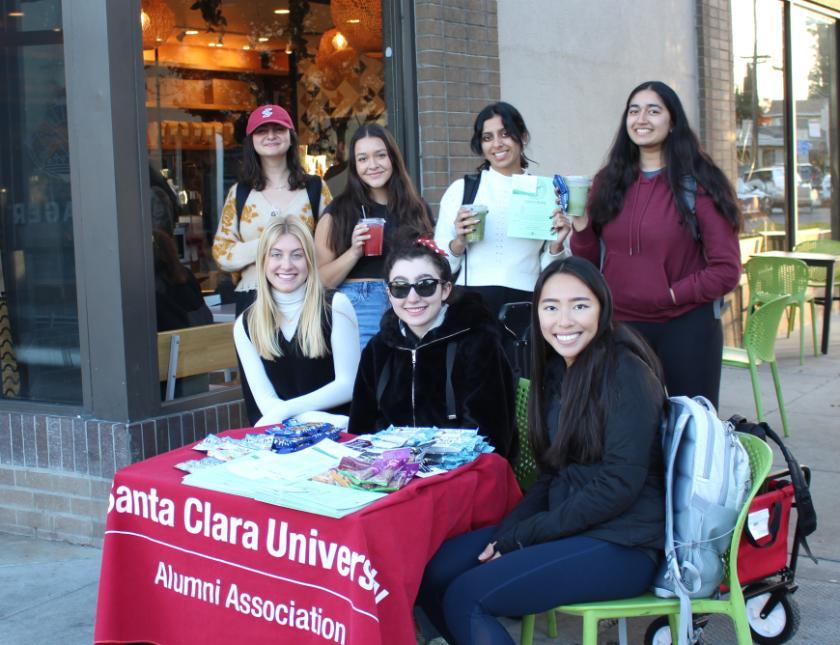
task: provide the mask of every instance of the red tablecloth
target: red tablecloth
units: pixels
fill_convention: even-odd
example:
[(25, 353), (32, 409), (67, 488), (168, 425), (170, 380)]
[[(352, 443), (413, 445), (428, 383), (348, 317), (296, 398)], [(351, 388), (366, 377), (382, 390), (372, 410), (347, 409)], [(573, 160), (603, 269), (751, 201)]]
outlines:
[[(520, 494), (509, 464), (496, 454), (484, 455), (471, 464), (442, 476), (417, 481), (358, 512), (339, 520), (278, 507), (245, 498), (182, 485), (174, 464), (199, 455), (187, 447), (124, 468), (114, 478), (106, 526), (95, 630), (95, 642), (208, 643), (355, 643), (364, 645), (414, 643), (412, 608), (426, 563), (445, 539), (499, 521), (519, 499)], [(229, 433), (240, 437), (244, 430)]]

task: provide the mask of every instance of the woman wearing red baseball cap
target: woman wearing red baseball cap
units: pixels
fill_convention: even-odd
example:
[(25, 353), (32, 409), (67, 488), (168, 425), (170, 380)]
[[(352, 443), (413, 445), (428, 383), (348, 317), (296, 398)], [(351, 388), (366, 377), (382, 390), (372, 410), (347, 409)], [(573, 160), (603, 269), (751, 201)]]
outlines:
[(298, 139), (291, 116), (283, 107), (276, 105), (263, 105), (252, 112), (249, 117), (242, 149), (242, 159), (238, 183), (231, 187), (224, 204), (213, 246), (213, 257), (223, 271), (241, 273), (235, 293), (237, 315), (243, 311), (254, 301), (258, 275), (255, 263), (260, 234), (274, 217), (295, 215), (304, 221), (313, 233), (316, 220), (331, 199), (327, 185), (317, 176), (305, 174), (299, 158)]

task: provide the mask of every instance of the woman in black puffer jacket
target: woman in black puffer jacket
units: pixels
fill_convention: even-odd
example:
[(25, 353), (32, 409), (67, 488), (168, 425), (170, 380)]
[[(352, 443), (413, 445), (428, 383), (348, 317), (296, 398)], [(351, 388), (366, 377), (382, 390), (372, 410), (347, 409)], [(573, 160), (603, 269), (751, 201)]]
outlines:
[(452, 274), (446, 255), (429, 238), (412, 236), (398, 245), (386, 260), (385, 271), (392, 308), (383, 315), (379, 333), (373, 337), (363, 352), (355, 384), (348, 431), (358, 434), (373, 432), (392, 425), (478, 428), (502, 456), (513, 460), (517, 445), (514, 427), (514, 393), (512, 372), (500, 343), (498, 325), (478, 296), (463, 293), (459, 298), (452, 297)]

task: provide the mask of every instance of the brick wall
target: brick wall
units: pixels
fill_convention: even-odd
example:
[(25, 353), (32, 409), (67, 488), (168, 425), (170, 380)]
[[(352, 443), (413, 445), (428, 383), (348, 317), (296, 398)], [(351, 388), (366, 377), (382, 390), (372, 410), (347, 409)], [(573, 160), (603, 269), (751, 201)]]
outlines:
[(415, 0), (416, 49), (418, 84), (418, 113), (420, 137), (422, 194), (435, 208), (446, 187), (465, 173), (474, 171), (481, 161), (468, 148), (475, 116), (486, 104), (499, 100), (500, 90), (496, 0)]
[(127, 424), (39, 414), (0, 413), (0, 531), (95, 545), (101, 543), (108, 494), (115, 471), (130, 464), (193, 442), (207, 435), (247, 425), (243, 404), (238, 401)]
[(737, 176), (737, 168), (735, 142), (736, 138), (734, 92), (732, 78), (733, 62), (730, 0), (696, 0), (698, 45), (698, 90), (700, 114), (700, 135), (704, 148), (733, 182)]

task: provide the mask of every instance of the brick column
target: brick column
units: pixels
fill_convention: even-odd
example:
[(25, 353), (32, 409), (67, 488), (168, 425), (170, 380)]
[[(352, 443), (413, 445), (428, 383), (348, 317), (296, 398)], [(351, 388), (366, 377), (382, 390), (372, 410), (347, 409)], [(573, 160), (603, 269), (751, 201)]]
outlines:
[(698, 86), (700, 125), (700, 135), (704, 148), (734, 183), (737, 176), (736, 150), (735, 103), (732, 76), (733, 62), (730, 0), (697, 0)]
[(499, 100), (500, 94), (499, 54), (497, 24), (497, 0), (417, 0), (415, 5), (418, 90), (418, 105), (422, 192), (424, 196), (435, 209), (445, 189), (452, 181), (465, 173), (474, 171), (480, 161), (468, 148), (476, 113), (487, 104)]

